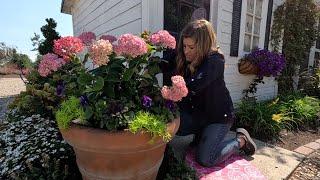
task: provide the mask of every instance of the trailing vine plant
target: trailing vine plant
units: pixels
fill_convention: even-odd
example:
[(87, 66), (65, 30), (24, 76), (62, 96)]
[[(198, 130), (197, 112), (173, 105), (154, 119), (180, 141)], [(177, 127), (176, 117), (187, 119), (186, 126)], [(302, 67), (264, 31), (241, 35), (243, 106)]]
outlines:
[(294, 78), (299, 72), (297, 71), (297, 67), (304, 68), (304, 63), (307, 59), (309, 55), (310, 49), (314, 42), (317, 38), (318, 33), (315, 25), (318, 17), (317, 12), (316, 6), (313, 0), (287, 0), (275, 10), (274, 15), (273, 24), (271, 32), (271, 44), (274, 51), (282, 51), (286, 58), (286, 66), (278, 80), (279, 84), (279, 92), (283, 93), (294, 90)]
[(245, 100), (249, 100), (253, 98), (254, 98), (255, 101), (257, 99), (254, 97), (250, 97), (249, 94), (255, 94), (257, 91), (257, 85), (261, 83), (264, 84), (263, 77), (261, 77), (257, 76), (257, 77), (253, 79), (253, 80), (250, 84), (248, 88), (249, 89), (244, 89), (243, 92), (244, 96), (243, 99)]

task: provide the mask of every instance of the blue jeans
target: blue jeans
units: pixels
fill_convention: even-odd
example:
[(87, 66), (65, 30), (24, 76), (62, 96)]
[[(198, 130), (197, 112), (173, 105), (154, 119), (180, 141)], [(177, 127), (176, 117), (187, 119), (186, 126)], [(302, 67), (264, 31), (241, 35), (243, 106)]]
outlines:
[(196, 161), (203, 166), (210, 167), (220, 163), (224, 161), (233, 154), (238, 153), (240, 146), (240, 140), (236, 138), (230, 140), (224, 141), (225, 136), (227, 135), (233, 123), (228, 123), (224, 124), (220, 123), (216, 123), (210, 124), (203, 128), (197, 126), (192, 120), (191, 115), (185, 112), (181, 112), (180, 117), (181, 121), (179, 129), (177, 133), (178, 136), (185, 136), (190, 134), (194, 134), (199, 138), (199, 142), (196, 148)]

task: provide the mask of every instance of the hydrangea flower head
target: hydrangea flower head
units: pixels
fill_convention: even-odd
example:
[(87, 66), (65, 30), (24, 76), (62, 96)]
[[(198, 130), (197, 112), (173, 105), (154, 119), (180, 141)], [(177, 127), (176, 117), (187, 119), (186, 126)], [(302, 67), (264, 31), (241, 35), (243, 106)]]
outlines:
[(94, 63), (95, 64), (99, 66), (104, 65), (105, 65), (109, 62), (109, 58), (108, 56), (112, 54), (113, 50), (112, 44), (107, 40), (100, 39), (100, 40), (94, 42), (90, 45), (88, 50), (91, 57)]
[(77, 38), (78, 37), (66, 36), (68, 37), (63, 37), (59, 39), (54, 41), (54, 52), (60, 56), (61, 56), (66, 60), (70, 60), (70, 56), (71, 56), (80, 52), (84, 49), (84, 44), (83, 44), (81, 39)]
[(147, 53), (147, 45), (145, 41), (141, 38), (137, 36), (135, 36), (131, 34), (124, 34), (119, 37), (117, 47), (116, 45), (114, 49), (116, 53), (116, 54), (122, 56), (129, 56), (134, 58), (136, 57), (144, 54)]
[(175, 49), (176, 45), (176, 41), (175, 39), (168, 31), (164, 30), (161, 30), (156, 33), (152, 34), (150, 38), (150, 42), (154, 44), (155, 45), (164, 46), (162, 47), (168, 48)]

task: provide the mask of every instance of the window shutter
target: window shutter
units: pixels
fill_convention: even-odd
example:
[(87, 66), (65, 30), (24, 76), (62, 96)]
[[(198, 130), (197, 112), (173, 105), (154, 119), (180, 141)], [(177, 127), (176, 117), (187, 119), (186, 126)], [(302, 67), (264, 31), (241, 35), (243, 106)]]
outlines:
[(234, 0), (233, 5), (232, 23), (232, 28), (231, 41), (230, 52), (230, 56), (238, 56), (239, 46), (240, 29), (241, 19), (241, 18), (242, 0)]
[(264, 49), (268, 49), (269, 47), (270, 32), (271, 26), (272, 13), (273, 11), (272, 12), (273, 8), (273, 0), (269, 0), (268, 9), (267, 19), (266, 26), (265, 36)]

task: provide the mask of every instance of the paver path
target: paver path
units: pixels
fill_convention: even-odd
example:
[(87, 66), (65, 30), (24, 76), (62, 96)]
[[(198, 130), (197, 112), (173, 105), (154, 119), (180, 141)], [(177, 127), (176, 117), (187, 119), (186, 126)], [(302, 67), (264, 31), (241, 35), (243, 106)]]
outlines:
[(21, 91), (25, 91), (26, 89), (25, 85), (18, 75), (0, 75), (0, 122), (2, 121), (5, 115), (6, 110), (7, 112), (7, 107), (9, 103), (13, 100), (15, 95), (19, 94)]

